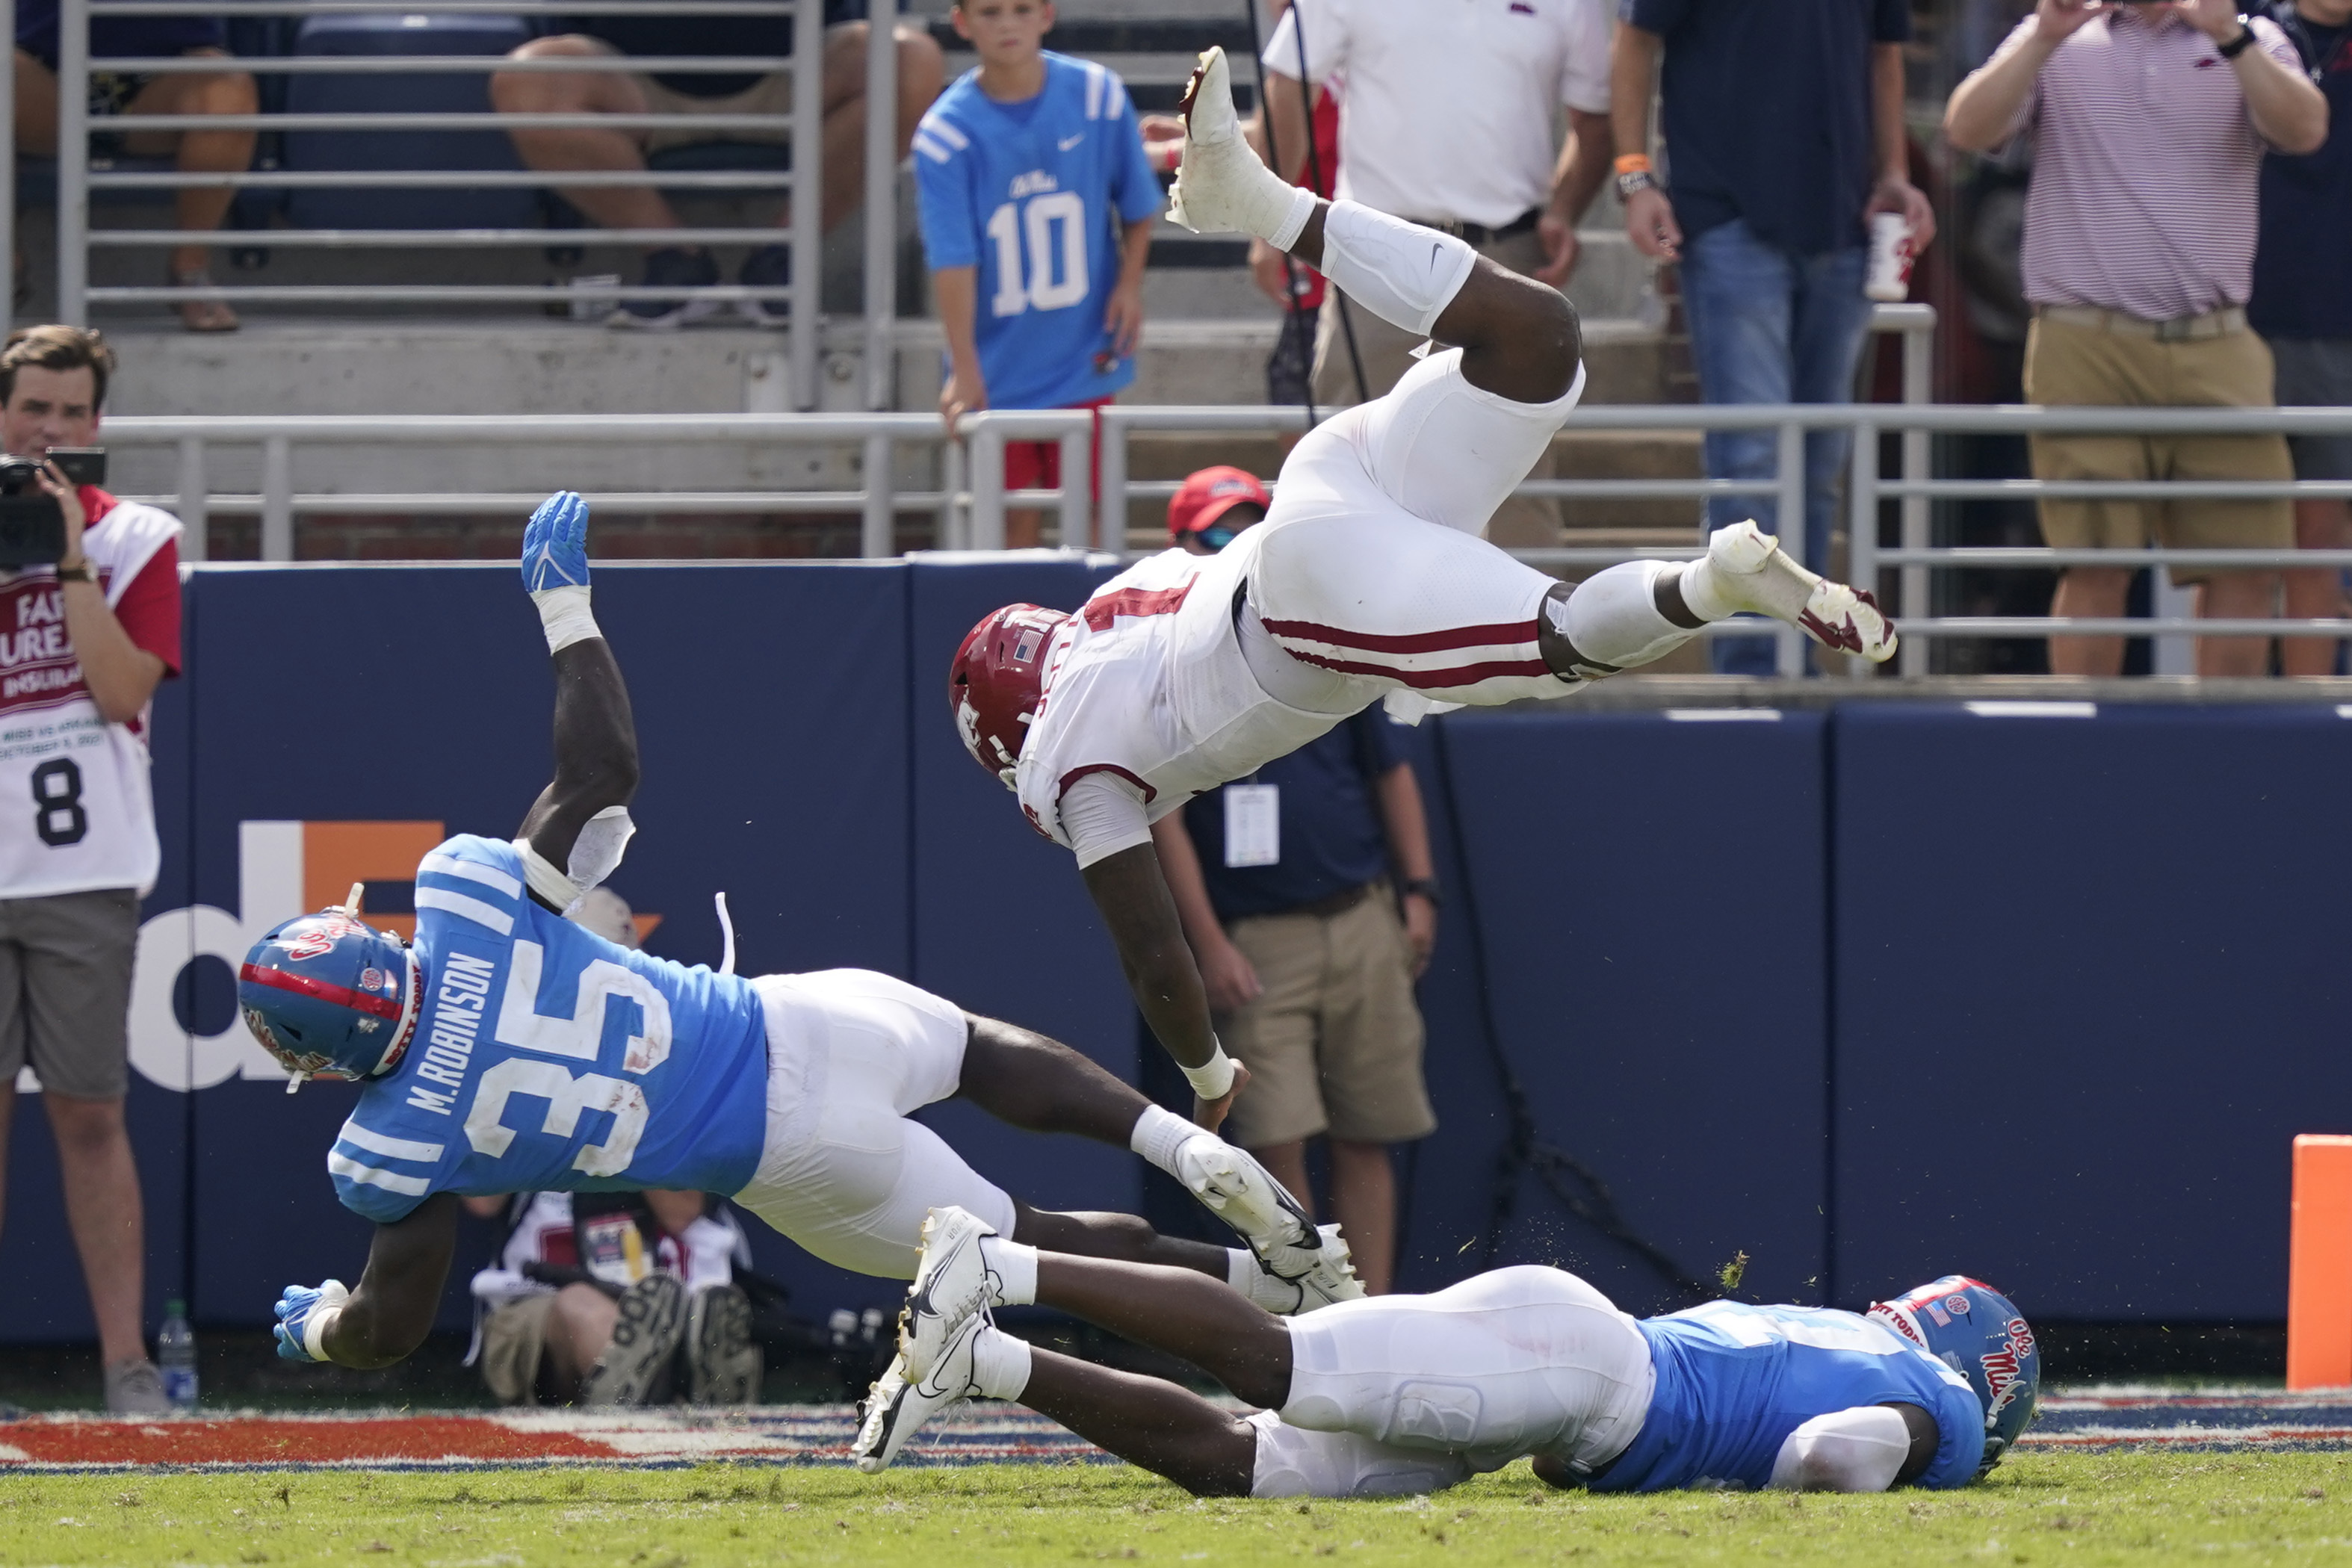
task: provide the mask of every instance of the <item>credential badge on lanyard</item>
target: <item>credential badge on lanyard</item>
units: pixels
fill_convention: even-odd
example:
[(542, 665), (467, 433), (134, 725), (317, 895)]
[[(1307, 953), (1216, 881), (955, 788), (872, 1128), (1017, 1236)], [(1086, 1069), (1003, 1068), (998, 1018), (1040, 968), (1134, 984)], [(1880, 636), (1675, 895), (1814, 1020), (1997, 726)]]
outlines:
[(1272, 784), (1235, 783), (1224, 787), (1224, 864), (1231, 869), (1277, 864), (1280, 860), (1279, 787)]

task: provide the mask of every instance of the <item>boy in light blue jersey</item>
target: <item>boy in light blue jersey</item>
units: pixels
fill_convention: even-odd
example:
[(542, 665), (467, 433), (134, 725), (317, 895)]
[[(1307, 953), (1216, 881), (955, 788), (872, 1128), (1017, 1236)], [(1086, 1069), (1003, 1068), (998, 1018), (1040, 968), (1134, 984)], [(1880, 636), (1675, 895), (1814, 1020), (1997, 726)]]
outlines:
[[(1201, 1495), (1344, 1497), (1430, 1493), (1527, 1457), (1546, 1483), (1596, 1490), (1652, 1491), (1702, 1485), (1853, 1491), (1964, 1486), (1990, 1469), (2034, 1417), (2041, 1366), (2032, 1331), (2008, 1299), (1975, 1280), (1949, 1275), (1862, 1313), (1721, 1301), (1637, 1322), (1581, 1280), (1555, 1268), (1512, 1267), (1484, 1273), (1434, 1294), (1368, 1297), (1285, 1323), (1218, 1286), (1168, 1269), (1037, 1254), (966, 1213), (933, 1214), (903, 1325), (898, 1382), (871, 1398), (851, 1454), (868, 1471), (882, 1469), (932, 1415), (971, 1395), (1023, 1401), (1105, 1448)], [(1172, 1384), (1155, 1385), (1026, 1344), (994, 1329), (992, 1308), (1034, 1302), (1058, 1308), (1202, 1367), (1257, 1412), (1236, 1414)]]
[[(981, 55), (981, 65), (950, 86), (922, 120), (913, 141), (924, 243), (947, 346), (947, 372), (940, 406), (950, 426), (967, 410), (1098, 407), (1132, 382), (1150, 228), (1163, 203), (1126, 89), (1116, 75), (1100, 66), (1041, 49), (1055, 14), (1049, 0), (958, 0), (951, 19)], [(1007, 447), (1007, 488), (1058, 486), (1058, 446), (1014, 442)], [(1012, 526), (1013, 544), (1034, 544), (1034, 514)]]
[[(1360, 1294), (1335, 1234), (1321, 1233), (1249, 1156), (1158, 1107), (1065, 1045), (962, 1010), (889, 976), (853, 969), (747, 978), (625, 949), (562, 917), (617, 866), (633, 829), (625, 807), (637, 784), (636, 741), (625, 684), (590, 609), (583, 501), (567, 492), (541, 506), (525, 531), (523, 574), (548, 637), (555, 682), (554, 775), (511, 841), (459, 834), (427, 853), (415, 872), (416, 936), (409, 946), (360, 920), (359, 900), (285, 923), (255, 945), (238, 973), (239, 1006), (259, 1041), (296, 1076), (360, 1081), (359, 1101), (326, 1159), (341, 1201), (378, 1226), (359, 1286), (289, 1287), (278, 1307), (280, 1354), (366, 1367), (402, 1360), (429, 1331), (453, 1251), (460, 1198), (524, 1191), (683, 1189), (727, 1194), (814, 1255), (856, 1272), (911, 1277), (928, 1209), (960, 1203), (1028, 1240), (1203, 1270), (1291, 1312)], [(1123, 1143), (1181, 1180), (1250, 1240), (1249, 1250), (1164, 1239), (1126, 1215), (1044, 1213), (985, 1180), (909, 1113), (958, 1094), (1016, 1125)]]

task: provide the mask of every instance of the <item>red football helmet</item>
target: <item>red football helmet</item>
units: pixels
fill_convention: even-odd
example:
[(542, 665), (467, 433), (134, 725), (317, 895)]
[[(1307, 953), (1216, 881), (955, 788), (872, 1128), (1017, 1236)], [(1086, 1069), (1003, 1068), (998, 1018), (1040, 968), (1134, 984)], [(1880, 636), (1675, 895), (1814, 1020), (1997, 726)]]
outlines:
[(1072, 617), (1025, 602), (1001, 608), (982, 619), (965, 638), (950, 667), (950, 706), (966, 749), (981, 766), (1012, 789), (1027, 724), (1042, 701), (1045, 654), (1055, 634)]

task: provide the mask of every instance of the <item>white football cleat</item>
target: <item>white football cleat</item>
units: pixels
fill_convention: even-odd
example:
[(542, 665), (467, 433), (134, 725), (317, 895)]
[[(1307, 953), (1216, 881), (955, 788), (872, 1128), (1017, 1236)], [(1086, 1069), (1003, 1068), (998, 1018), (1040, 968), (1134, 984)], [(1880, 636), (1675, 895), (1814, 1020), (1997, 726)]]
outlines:
[(1221, 46), (1203, 52), (1188, 83), (1181, 107), (1187, 129), (1182, 156), (1171, 194), (1169, 217), (1195, 233), (1245, 233), (1288, 247), (1313, 210), (1313, 193), (1288, 184), (1268, 169), (1244, 140), (1232, 97), (1228, 65)]
[(899, 1319), (898, 1364), (906, 1379), (918, 1382), (934, 1366), (941, 1351), (965, 1320), (1002, 1300), (1001, 1280), (988, 1268), (980, 1247), (981, 1238), (996, 1234), (992, 1227), (957, 1206), (930, 1208), (923, 1227), (920, 1261)]
[(1232, 1227), (1255, 1258), (1265, 1277), (1251, 1292), (1252, 1300), (1285, 1316), (1364, 1294), (1349, 1261), (1349, 1249), (1335, 1226), (1318, 1228), (1298, 1202), (1254, 1156), (1211, 1133), (1191, 1135), (1178, 1148), (1173, 1161), (1180, 1179), (1192, 1195)]
[(967, 1317), (943, 1345), (929, 1375), (918, 1379), (902, 1376), (898, 1360), (872, 1385), (850, 1453), (857, 1469), (874, 1474), (888, 1467), (909, 1437), (940, 1412), (976, 1393), (972, 1348), (979, 1335), (992, 1326), (985, 1310)]
[(1296, 1315), (1340, 1301), (1364, 1297), (1366, 1291), (1353, 1271), (1349, 1247), (1337, 1224), (1320, 1226), (1314, 1247), (1281, 1245), (1258, 1254), (1261, 1270), (1270, 1280), (1296, 1289), (1298, 1298), (1297, 1305), (1276, 1310), (1280, 1315)]
[(1824, 579), (1790, 559), (1773, 537), (1750, 519), (1716, 531), (1708, 540), (1708, 558), (1715, 584), (1736, 608), (1764, 614), (1797, 626), (1820, 645), (1885, 664), (1897, 650), (1898, 637), (1871, 592)]

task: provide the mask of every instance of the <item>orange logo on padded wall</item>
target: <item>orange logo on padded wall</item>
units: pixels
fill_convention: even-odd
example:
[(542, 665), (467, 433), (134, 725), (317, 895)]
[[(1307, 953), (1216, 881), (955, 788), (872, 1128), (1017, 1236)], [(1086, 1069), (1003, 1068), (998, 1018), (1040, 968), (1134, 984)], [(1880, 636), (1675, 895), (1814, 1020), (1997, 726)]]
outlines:
[[(413, 883), (418, 862), (448, 835), (438, 821), (249, 821), (239, 823), (237, 905), (234, 912), (204, 904), (163, 912), (146, 921), (140, 931), (129, 1021), (131, 1063), (143, 1077), (162, 1087), (184, 1091), (209, 1087), (234, 1078), (282, 1082), (285, 1071), (256, 1043), (233, 1008), (223, 1018), (196, 1020), (218, 1025), (217, 1033), (198, 1034), (183, 1026), (174, 998), (188, 967), (209, 957), (232, 974), (254, 943), (286, 919), (341, 904), (355, 882), (368, 889), (360, 915), (367, 924), (410, 942), (414, 938)], [(661, 920), (658, 915), (636, 914), (633, 918), (641, 942)]]
[[(341, 903), (353, 883), (410, 884), (421, 858), (446, 837), (442, 821), (264, 821), (239, 823), (237, 907), (234, 912), (204, 904), (162, 913), (145, 922), (140, 932), (129, 1021), (131, 1062), (142, 1076), (160, 1086), (185, 1091), (211, 1086), (235, 1077), (268, 1082), (283, 1080), (285, 1071), (257, 1044), (234, 1009), (228, 1011), (217, 1033), (195, 1034), (184, 1028), (173, 1001), (184, 972), (199, 959), (213, 958), (234, 971), (254, 942), (284, 920)], [(414, 936), (415, 914), (365, 909), (362, 919), (407, 941)]]

